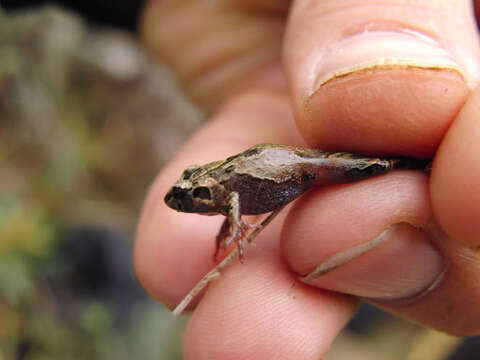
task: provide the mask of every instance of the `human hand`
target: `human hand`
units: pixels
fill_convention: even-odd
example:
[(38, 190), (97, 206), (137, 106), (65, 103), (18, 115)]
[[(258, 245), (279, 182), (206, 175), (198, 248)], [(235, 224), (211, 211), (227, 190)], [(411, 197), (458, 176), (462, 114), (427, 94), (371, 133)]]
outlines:
[[(292, 144), (377, 155), (387, 154), (436, 157), (430, 179), (418, 172), (397, 172), (358, 183), (313, 190), (300, 199), (281, 217), (271, 224), (247, 252), (246, 265), (232, 265), (212, 284), (191, 318), (185, 336), (185, 358), (317, 358), (324, 355), (332, 341), (355, 310), (357, 299), (340, 293), (362, 297), (410, 320), (454, 334), (475, 334), (480, 328), (479, 256), (476, 251), (480, 237), (476, 219), (480, 206), (480, 164), (478, 154), (480, 96), (476, 90), (463, 105), (480, 76), (477, 32), (468, 2), (424, 1), (408, 6), (395, 0), (372, 4), (366, 1), (298, 1), (293, 3), (284, 41), (284, 75), (276, 52), (280, 47), (287, 2), (274, 11), (257, 10), (269, 1), (191, 1), (180, 7), (177, 2), (152, 2), (145, 19), (145, 35), (149, 44), (175, 64), (190, 93), (213, 112), (219, 102), (224, 104), (215, 115), (185, 146), (159, 176), (149, 194), (139, 226), (135, 260), (139, 279), (152, 296), (173, 307), (213, 265), (214, 238), (222, 219), (175, 213), (163, 204), (163, 196), (186, 166), (220, 159), (262, 142)], [(406, 223), (382, 246), (307, 285), (294, 281), (329, 256), (374, 238), (391, 224)], [(387, 66), (380, 63), (379, 58), (396, 59)]]

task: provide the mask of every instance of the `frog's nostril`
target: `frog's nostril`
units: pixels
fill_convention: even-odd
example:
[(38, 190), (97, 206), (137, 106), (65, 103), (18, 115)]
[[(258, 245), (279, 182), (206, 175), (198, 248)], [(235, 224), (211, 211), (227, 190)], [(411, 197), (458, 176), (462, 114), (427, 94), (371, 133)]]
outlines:
[(172, 187), (165, 196), (164, 199), (165, 203), (171, 208), (181, 211), (186, 212), (191, 206), (190, 189), (184, 189), (180, 187)]
[(178, 187), (174, 187), (172, 190), (173, 192), (173, 196), (176, 200), (180, 200), (186, 196), (187, 195), (187, 191), (184, 189)]

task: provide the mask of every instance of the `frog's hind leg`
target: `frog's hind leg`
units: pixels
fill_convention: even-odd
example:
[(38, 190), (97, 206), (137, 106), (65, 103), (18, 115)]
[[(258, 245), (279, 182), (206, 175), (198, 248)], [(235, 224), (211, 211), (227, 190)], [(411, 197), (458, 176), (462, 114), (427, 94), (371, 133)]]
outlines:
[(302, 278), (302, 280), (307, 281), (315, 279), (330, 272), (339, 267), (374, 249), (390, 239), (392, 234), (399, 228), (400, 224), (393, 224), (372, 240), (353, 247), (335, 254), (324, 260), (311, 272)]
[(241, 219), (241, 207), (239, 195), (237, 192), (232, 192), (227, 199), (228, 205), (227, 216), (221, 227), (216, 239), (216, 246), (215, 259), (220, 248), (226, 249), (234, 240), (237, 243), (240, 261), (243, 262), (244, 256), (244, 245), (243, 243), (246, 238), (249, 229), (256, 229), (261, 225), (247, 223)]

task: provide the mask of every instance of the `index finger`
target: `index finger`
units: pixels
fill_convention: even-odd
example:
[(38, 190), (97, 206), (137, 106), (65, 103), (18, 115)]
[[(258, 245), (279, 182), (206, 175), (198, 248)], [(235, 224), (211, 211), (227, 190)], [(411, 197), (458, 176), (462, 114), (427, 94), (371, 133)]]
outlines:
[(195, 164), (200, 165), (238, 153), (255, 144), (268, 142), (294, 144), (300, 144), (301, 140), (294, 126), (288, 100), (285, 95), (260, 93), (249, 93), (226, 105), (222, 111), (185, 144), (183, 148), (161, 172), (149, 192), (139, 224), (135, 252), (135, 265), (139, 279), (150, 294), (170, 306), (176, 304), (213, 265), (214, 239), (222, 220), (219, 216), (210, 217), (175, 212), (165, 205), (163, 199), (166, 193), (187, 166)]
[[(262, 358), (292, 358), (317, 359), (326, 353), (332, 341), (352, 315), (358, 302), (351, 297), (318, 290), (297, 282), (295, 274), (290, 271), (281, 257), (279, 242), (281, 219), (276, 219), (257, 239), (256, 246), (250, 246), (246, 255), (246, 264), (233, 263), (211, 287), (195, 311), (186, 330), (184, 344), (184, 355), (186, 359), (224, 359), (227, 353), (229, 359)], [(282, 94), (261, 91), (249, 93), (226, 105), (213, 121), (209, 123), (189, 141), (178, 155), (162, 172), (150, 191), (139, 226), (135, 252), (135, 264), (138, 278), (151, 295), (170, 306), (175, 305), (213, 265), (214, 237), (219, 228), (221, 219), (217, 218), (175, 213), (163, 203), (163, 196), (185, 167), (193, 162), (201, 164), (239, 152), (252, 145), (261, 142), (301, 144), (300, 137), (295, 129), (287, 98)]]

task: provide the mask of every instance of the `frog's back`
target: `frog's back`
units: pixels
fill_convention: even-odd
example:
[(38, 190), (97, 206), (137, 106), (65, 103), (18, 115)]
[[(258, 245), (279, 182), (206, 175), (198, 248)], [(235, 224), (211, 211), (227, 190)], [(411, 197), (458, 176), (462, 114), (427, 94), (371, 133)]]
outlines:
[(325, 152), (315, 149), (310, 149), (284, 145), (266, 144), (259, 144), (238, 155), (228, 158), (224, 166), (229, 171), (233, 171), (237, 174), (246, 174), (258, 179), (269, 180), (279, 183), (295, 179), (302, 174), (309, 168), (316, 166), (321, 162)]
[(236, 191), (240, 197), (243, 214), (258, 214), (272, 211), (288, 203), (313, 186), (346, 183), (356, 181), (383, 174), (394, 169), (402, 169), (423, 168), (425, 161), (399, 158), (377, 158), (342, 152), (326, 152), (316, 149), (303, 148), (283, 145), (261, 144), (253, 147), (244, 152), (226, 159), (222, 166), (216, 169), (218, 172), (215, 176), (229, 192)]
[(228, 191), (235, 191), (240, 194), (241, 212), (245, 214), (259, 214), (272, 211), (292, 201), (311, 187), (311, 179), (304, 175), (313, 171), (312, 159), (318, 159), (323, 152), (313, 149), (304, 149), (285, 145), (259, 144), (242, 153), (227, 159), (223, 167), (224, 174), (222, 184)]

